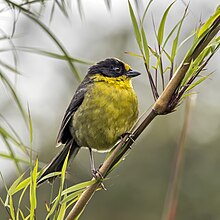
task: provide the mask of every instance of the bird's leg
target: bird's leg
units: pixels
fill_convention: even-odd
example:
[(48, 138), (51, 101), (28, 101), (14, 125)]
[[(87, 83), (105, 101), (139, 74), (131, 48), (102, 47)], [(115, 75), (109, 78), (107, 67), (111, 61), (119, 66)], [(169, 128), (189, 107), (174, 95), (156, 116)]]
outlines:
[(94, 158), (92, 149), (90, 148), (89, 147), (90, 158), (90, 162), (92, 174), (93, 176), (96, 180), (100, 179), (101, 180), (100, 185), (102, 189), (106, 190), (106, 189), (102, 181), (104, 178), (102, 174), (99, 170), (102, 165), (102, 163), (97, 170), (95, 167)]
[(102, 175), (99, 171), (100, 165), (98, 169), (95, 168), (94, 158), (92, 149), (90, 148), (89, 147), (90, 158), (90, 162), (92, 174), (95, 179), (102, 178), (100, 179), (104, 179)]

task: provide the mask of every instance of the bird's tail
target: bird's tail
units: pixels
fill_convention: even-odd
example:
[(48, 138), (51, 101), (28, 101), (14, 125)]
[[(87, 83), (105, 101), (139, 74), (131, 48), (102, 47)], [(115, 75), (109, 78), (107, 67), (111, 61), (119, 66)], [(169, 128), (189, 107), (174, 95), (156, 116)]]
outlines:
[(69, 153), (69, 157), (68, 162), (72, 156), (73, 159), (77, 154), (80, 148), (75, 141), (76, 140), (72, 140), (67, 143), (66, 143), (64, 147), (53, 159), (44, 169), (37, 182), (38, 185), (42, 184), (42, 183), (47, 180), (52, 183), (55, 178), (56, 177), (52, 177), (44, 179), (42, 178), (49, 174), (54, 172), (58, 172), (62, 170), (63, 164), (65, 160), (68, 153)]

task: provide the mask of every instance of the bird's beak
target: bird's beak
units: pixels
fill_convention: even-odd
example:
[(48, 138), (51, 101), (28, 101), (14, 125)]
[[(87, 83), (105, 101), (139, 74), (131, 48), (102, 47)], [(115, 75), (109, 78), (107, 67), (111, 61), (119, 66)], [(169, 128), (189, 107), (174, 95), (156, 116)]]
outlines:
[(131, 69), (128, 71), (127, 71), (126, 75), (131, 78), (135, 77), (141, 74), (141, 73), (138, 72)]

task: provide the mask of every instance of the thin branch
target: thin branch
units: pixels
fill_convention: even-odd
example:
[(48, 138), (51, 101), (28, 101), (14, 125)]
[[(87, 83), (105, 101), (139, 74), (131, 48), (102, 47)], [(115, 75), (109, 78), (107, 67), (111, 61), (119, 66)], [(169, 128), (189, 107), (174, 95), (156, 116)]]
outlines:
[[(104, 178), (105, 177), (108, 171), (120, 160), (130, 147), (133, 143), (133, 140), (136, 140), (137, 138), (150, 123), (153, 119), (157, 116), (154, 111), (151, 111), (141, 124), (132, 132), (132, 138), (133, 139), (129, 138), (129, 134), (125, 135), (125, 136), (119, 143), (110, 155), (103, 164), (99, 170), (99, 174), (100, 172)], [(68, 215), (66, 219), (67, 220), (72, 220), (76, 218), (83, 210), (84, 209), (95, 192), (100, 186), (102, 180), (101, 177), (100, 177), (95, 184), (92, 185), (87, 188), (82, 194), (77, 202)], [(123, 149), (124, 145), (126, 147)]]
[(174, 163), (173, 164), (170, 178), (168, 187), (167, 194), (165, 201), (163, 214), (162, 219), (163, 220), (175, 220), (176, 218), (176, 211), (178, 203), (178, 193), (181, 177), (181, 172), (183, 168), (184, 158), (184, 153), (187, 136), (189, 130), (193, 101), (191, 97), (190, 96), (187, 100), (186, 105), (185, 118), (181, 133), (179, 140), (179, 144), (177, 145), (176, 152), (174, 159)]
[[(155, 103), (151, 111), (139, 126), (134, 129), (132, 133), (132, 138), (129, 138), (128, 134), (123, 138), (115, 148), (110, 155), (103, 164), (99, 171), (104, 178), (111, 169), (124, 155), (128, 150), (133, 143), (137, 138), (143, 131), (152, 121), (157, 115), (166, 113), (167, 108), (169, 103), (170, 102), (175, 91), (178, 89), (181, 82), (188, 70), (191, 62), (198, 57), (198, 56), (208, 44), (215, 36), (218, 32), (220, 28), (220, 17), (218, 17), (213, 23), (211, 27), (207, 33), (202, 37), (196, 46), (193, 50), (190, 55), (186, 56), (182, 64), (176, 72), (164, 90)], [(102, 177), (98, 178), (96, 183), (88, 187), (81, 195), (79, 199), (68, 215), (66, 220), (72, 220), (77, 218), (84, 209), (102, 182)]]

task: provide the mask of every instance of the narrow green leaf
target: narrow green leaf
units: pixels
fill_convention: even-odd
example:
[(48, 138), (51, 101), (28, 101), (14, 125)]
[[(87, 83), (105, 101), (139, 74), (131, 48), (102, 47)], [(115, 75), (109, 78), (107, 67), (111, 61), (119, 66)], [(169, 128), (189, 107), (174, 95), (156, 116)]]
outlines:
[(28, 187), (28, 184), (23, 190), (19, 197), (19, 199), (17, 209), (17, 219), (16, 220), (20, 219), (19, 218), (19, 213), (22, 217), (23, 220), (25, 218), (20, 208), (21, 203), (25, 193)]
[(7, 139), (9, 139), (11, 141), (17, 146), (24, 152), (26, 153), (27, 151), (26, 147), (27, 149), (27, 147), (23, 145), (23, 143), (18, 142), (12, 135), (7, 132), (9, 131), (7, 131), (2, 127), (0, 125), (0, 135), (1, 135)]
[(171, 9), (172, 5), (176, 2), (174, 0), (174, 2), (169, 5), (169, 6), (165, 11), (161, 20), (160, 25), (159, 27), (157, 37), (159, 46), (160, 45), (162, 45), (164, 33), (165, 24), (167, 17), (168, 14), (170, 9)]
[(3, 136), (2, 135), (3, 142), (4, 140), (5, 145), (8, 149), (8, 150), (10, 153), (11, 160), (13, 160), (17, 169), (20, 174), (22, 173), (22, 170), (20, 166), (19, 162), (16, 158), (16, 155), (14, 151), (11, 146), (11, 145), (8, 140), (8, 139)]
[(207, 32), (206, 31), (210, 26), (216, 19), (216, 18), (220, 16), (220, 6), (218, 6), (218, 8), (216, 10), (215, 14), (210, 17), (202, 27), (198, 30), (197, 35), (199, 38), (203, 33)]
[(69, 154), (70, 153), (68, 153), (65, 159), (61, 172), (61, 181), (58, 195), (54, 201), (54, 205), (53, 203), (52, 207), (46, 217), (46, 220), (48, 220), (50, 217), (56, 210), (61, 200), (61, 195), (63, 190), (65, 178), (66, 170), (68, 162)]
[(182, 26), (184, 20), (187, 12), (188, 7), (187, 7), (183, 15), (183, 16), (180, 21), (179, 24), (176, 36), (174, 40), (172, 46), (171, 57), (172, 63), (176, 54), (179, 40), (180, 33)]
[(10, 81), (2, 71), (0, 71), (0, 78), (1, 78), (3, 83), (8, 87), (10, 92), (11, 92), (12, 96), (18, 107), (22, 115), (25, 122), (27, 122), (26, 115), (21, 103), (11, 83), (10, 82)]
[(154, 0), (150, 0), (146, 7), (141, 20), (141, 25), (143, 25), (146, 15), (150, 6), (153, 1)]
[(135, 35), (136, 39), (137, 42), (139, 47), (140, 51), (142, 51), (142, 41), (140, 32), (138, 24), (134, 13), (133, 9), (129, 0), (128, 0), (130, 15), (132, 22)]
[(10, 213), (12, 220), (15, 220), (15, 212), (14, 207), (13, 200), (12, 196), (8, 197), (10, 198), (10, 203), (9, 210), (10, 208)]
[(134, 53), (134, 52), (127, 51), (124, 53), (138, 58), (143, 58), (143, 56), (139, 54)]
[(79, 197), (75, 197), (77, 198), (71, 200), (68, 204), (66, 208), (68, 209), (71, 205), (78, 201)]
[(38, 160), (37, 158), (33, 171), (31, 173), (30, 191), (30, 199), (29, 197), (30, 203), (30, 219), (34, 219), (35, 214), (35, 210), (37, 206), (36, 189), (37, 185), (37, 181), (38, 171), (37, 173), (38, 167)]
[[(17, 132), (13, 127), (1, 113), (0, 116), (0, 117), (8, 127), (10, 131), (12, 131), (13, 134), (17, 140), (17, 142), (22, 144), (24, 147), (24, 143), (23, 145), (22, 141)], [(1, 130), (0, 132), (1, 134)], [(7, 133), (9, 133), (8, 131)]]
[(17, 190), (17, 187), (21, 181), (22, 177), (23, 179), (24, 174), (21, 175), (15, 180), (11, 186), (8, 191), (9, 196), (11, 196), (17, 192), (16, 188)]
[(18, 70), (5, 62), (4, 63), (1, 59), (0, 61), (0, 65), (10, 71), (16, 74), (21, 74)]
[(71, 195), (66, 196), (68, 194), (65, 194), (65, 197), (61, 202), (62, 203), (66, 203), (71, 201), (78, 197), (83, 193), (84, 189), (83, 189), (81, 190), (80, 190), (70, 194)]
[(29, 186), (31, 181), (31, 178), (29, 177), (27, 178), (26, 179), (22, 181), (18, 184), (17, 185), (14, 191), (14, 194), (23, 189)]
[(54, 177), (61, 175), (61, 172), (52, 172), (54, 173), (50, 173), (45, 176), (41, 179), (41, 181)]
[(61, 186), (63, 190), (63, 188), (65, 179), (67, 166), (68, 163), (69, 153), (68, 153), (65, 159), (61, 172)]
[[(66, 202), (63, 202), (61, 205), (59, 212), (59, 214), (57, 218), (57, 220), (63, 220), (65, 216), (66, 206)], [(65, 200), (66, 196), (66, 194), (64, 197)]]
[(202, 82), (208, 78), (211, 74), (210, 74), (206, 76), (204, 76), (200, 79), (198, 80), (193, 84), (188, 87), (185, 92), (187, 92), (191, 90), (195, 87), (202, 83)]
[(19, 216), (18, 215), (20, 215), (21, 216), (23, 220), (25, 219), (25, 217), (21, 209), (19, 207), (18, 212), (20, 214), (17, 215), (17, 219), (15, 220), (19, 220)]
[(26, 164), (30, 164), (29, 163), (28, 161), (21, 158), (16, 157), (12, 157), (12, 156), (5, 153), (0, 153), (0, 157), (7, 159), (14, 160), (18, 161), (16, 162), (21, 162)]
[[(32, 146), (33, 142), (33, 127), (31, 115), (29, 105), (28, 107), (28, 115), (29, 129), (29, 134), (30, 146)], [(32, 162), (32, 157), (31, 160)]]
[(88, 181), (81, 183), (77, 184), (66, 189), (62, 192), (62, 196), (63, 195), (74, 192), (75, 191), (77, 191), (85, 188), (89, 186), (94, 184), (95, 182), (96, 184), (96, 180), (90, 180), (92, 181)]
[[(44, 50), (39, 48), (25, 47), (16, 47), (16, 49), (21, 51), (26, 52), (32, 53), (45, 56), (50, 57), (56, 59), (67, 61), (67, 57), (65, 55), (61, 55), (53, 52), (47, 51)], [(72, 57), (68, 57), (69, 61), (70, 59), (72, 63), (73, 62), (81, 64), (90, 65), (94, 64), (94, 62), (82, 60), (83, 59), (79, 59)]]
[(76, 78), (80, 81), (81, 81), (81, 79), (76, 67), (75, 66), (69, 58), (70, 57), (67, 50), (66, 49), (52, 32), (47, 26), (43, 23), (32, 13), (28, 10), (16, 3), (9, 0), (6, 1), (15, 8), (20, 11), (29, 18), (41, 27), (42, 30), (52, 39), (55, 44), (60, 50), (64, 55), (65, 56), (68, 63), (72, 72), (73, 72)]
[(180, 21), (178, 21), (178, 22), (172, 29), (169, 33), (165, 40), (164, 41), (162, 48), (166, 48), (164, 47), (168, 44), (167, 43), (178, 27), (180, 23)]
[(150, 56), (148, 44), (144, 29), (143, 28), (142, 26), (141, 31), (143, 42), (145, 57), (145, 61), (147, 66), (149, 67), (149, 62)]

